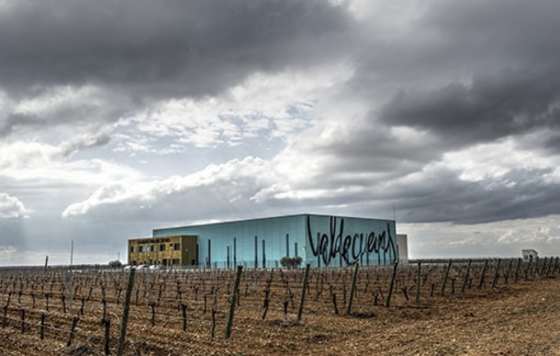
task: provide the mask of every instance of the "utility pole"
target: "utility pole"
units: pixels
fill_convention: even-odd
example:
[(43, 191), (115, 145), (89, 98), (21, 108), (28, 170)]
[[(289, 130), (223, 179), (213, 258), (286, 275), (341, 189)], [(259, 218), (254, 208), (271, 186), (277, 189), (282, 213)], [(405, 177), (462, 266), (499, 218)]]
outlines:
[(73, 240), (71, 240), (71, 244), (70, 257), (70, 266), (74, 265), (73, 264), (73, 258), (74, 248), (74, 244)]

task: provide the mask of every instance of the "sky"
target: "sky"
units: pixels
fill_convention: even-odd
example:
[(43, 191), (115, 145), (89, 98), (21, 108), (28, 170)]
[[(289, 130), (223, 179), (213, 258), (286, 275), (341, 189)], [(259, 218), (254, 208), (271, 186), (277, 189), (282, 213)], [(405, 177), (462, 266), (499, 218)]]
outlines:
[(409, 234), (409, 254), (418, 257), (519, 256), (522, 248), (535, 248), (543, 255), (560, 255), (560, 42), (555, 39), (560, 30), (560, 2), (555, 0), (425, 1), (323, 0), (0, 0), (0, 265), (42, 264), (47, 254), (52, 264), (69, 263), (70, 240), (74, 240), (74, 263), (105, 263), (118, 257), (125, 261), (127, 238), (149, 236), (152, 228), (204, 222), (307, 212), (396, 219), (398, 232)]

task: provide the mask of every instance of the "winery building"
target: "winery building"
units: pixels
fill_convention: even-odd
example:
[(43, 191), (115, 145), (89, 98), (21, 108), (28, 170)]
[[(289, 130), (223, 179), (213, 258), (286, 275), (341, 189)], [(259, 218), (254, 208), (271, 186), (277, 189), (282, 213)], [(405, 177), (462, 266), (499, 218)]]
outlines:
[(226, 268), (241, 264), (247, 268), (278, 267), (282, 257), (301, 257), (304, 264), (308, 263), (315, 267), (334, 266), (346, 266), (358, 262), (363, 265), (385, 265), (394, 263), (400, 257), (394, 220), (308, 214), (294, 215), (233, 221), (196, 225), (154, 229), (152, 237), (129, 240), (129, 264), (135, 265), (146, 264), (173, 266), (200, 266), (216, 268)]

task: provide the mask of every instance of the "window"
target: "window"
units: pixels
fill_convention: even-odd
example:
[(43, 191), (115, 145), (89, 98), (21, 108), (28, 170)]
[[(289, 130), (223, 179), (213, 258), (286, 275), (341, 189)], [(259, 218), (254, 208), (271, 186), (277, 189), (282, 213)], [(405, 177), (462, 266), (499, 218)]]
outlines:
[(134, 251), (134, 246), (130, 246), (130, 252), (133, 253)]
[(149, 248), (150, 248), (150, 252), (154, 252), (155, 251), (154, 246), (155, 245), (150, 245)]
[(174, 250), (176, 251), (180, 250), (180, 245), (179, 243), (175, 243), (174, 246)]
[(165, 244), (160, 244), (160, 249), (158, 250), (162, 251), (165, 251)]

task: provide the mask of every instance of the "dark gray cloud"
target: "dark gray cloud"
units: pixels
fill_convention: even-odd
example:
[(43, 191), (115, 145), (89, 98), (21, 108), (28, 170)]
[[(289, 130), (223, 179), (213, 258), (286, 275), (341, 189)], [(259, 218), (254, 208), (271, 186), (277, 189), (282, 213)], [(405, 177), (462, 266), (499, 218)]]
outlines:
[(357, 73), (351, 86), (358, 94), (385, 99), (385, 105), (372, 111), (372, 120), (379, 120), (387, 126), (403, 125), (425, 130), (440, 136), (439, 152), (482, 142), (487, 142), (511, 135), (522, 135), (528, 132), (546, 129), (558, 130), (558, 114), (557, 109), (560, 97), (560, 65), (557, 58), (560, 53), (560, 43), (552, 39), (560, 30), (560, 25), (555, 16), (560, 10), (560, 2), (544, 0), (532, 3), (516, 1), (471, 1), (458, 3), (435, 1), (426, 6), (423, 13), (406, 24), (405, 28), (388, 37), (375, 37), (357, 55)]
[(490, 2), (478, 0), (458, 3), (438, 0), (425, 3), (409, 20), (389, 31), (376, 28), (374, 20), (370, 21), (362, 30), (361, 50), (357, 51), (355, 58), (358, 70), (354, 84), (355, 88), (369, 92), (389, 88), (406, 88), (411, 87), (427, 89), (445, 85), (460, 79), (470, 79), (473, 75), (481, 77), (508, 69), (519, 71), (534, 71), (540, 73), (558, 68), (556, 57), (560, 50), (560, 43), (553, 40), (560, 27), (555, 15), (560, 11), (560, 3), (553, 0), (541, 0), (534, 2), (499, 0)]
[(101, 128), (105, 125), (113, 122), (124, 115), (134, 112), (134, 105), (126, 96), (120, 95), (112, 95), (105, 95), (100, 96), (95, 94), (79, 99), (69, 98), (66, 103), (57, 107), (41, 111), (20, 112), (16, 111), (10, 111), (4, 115), (0, 114), (0, 138), (10, 136), (14, 136), (23, 135), (27, 133), (33, 133), (46, 127), (51, 132), (58, 128), (68, 126), (74, 132), (77, 130), (96, 130)]
[(558, 128), (558, 113), (556, 107), (560, 98), (560, 82), (556, 80), (560, 71), (560, 65), (558, 72), (534, 73), (505, 70), (491, 76), (475, 77), (471, 85), (452, 83), (440, 89), (428, 92), (400, 92), (381, 110), (381, 118), (387, 125), (403, 125), (428, 130), (441, 136), (444, 141), (452, 143), (456, 146), (490, 141), (507, 136), (526, 133), (534, 129), (551, 128)]
[(560, 211), (560, 184), (547, 181), (542, 177), (552, 169), (533, 170), (515, 169), (498, 178), (486, 178), (480, 181), (470, 182), (460, 179), (455, 172), (442, 172), (425, 180), (419, 184), (408, 187), (404, 186), (399, 187), (399, 193), (395, 203), (401, 212), (401, 219), (411, 222), (431, 221), (450, 221), (456, 223), (470, 224), (522, 218), (531, 218), (545, 216)]
[(293, 66), (310, 65), (340, 55), (341, 41), (353, 23), (344, 6), (335, 6), (325, 1), (307, 0), (271, 1), (211, 1), (201, 0), (191, 1), (169, 0), (158, 2), (143, 0), (118, 1), (25, 0), (10, 2), (0, 14), (0, 83), (11, 90), (24, 90), (36, 86), (99, 84), (106, 86), (125, 89), (138, 95), (151, 97), (196, 96), (213, 94), (257, 71), (274, 71)]
[[(336, 214), (344, 205), (344, 211), (360, 216), (374, 216), (388, 218), (393, 218), (393, 210), (397, 213), (399, 222), (450, 222), (460, 224), (475, 224), (513, 219), (541, 217), (560, 212), (560, 183), (547, 180), (545, 176), (552, 173), (553, 168), (539, 169), (514, 169), (499, 177), (487, 177), (474, 181), (465, 180), (460, 177), (460, 172), (441, 167), (410, 180), (405, 177), (372, 178), (358, 182), (354, 179), (342, 179), (325, 174), (320, 184), (315, 180), (315, 189), (330, 189), (334, 192), (327, 196), (299, 199), (284, 199), (272, 198), (267, 204), (284, 208), (299, 204), (315, 211)], [(336, 188), (357, 186), (362, 188), (336, 194)]]
[[(363, 28), (362, 49), (354, 51), (356, 73), (345, 90), (372, 102), (368, 117), (359, 124), (352, 123), (348, 132), (339, 133), (325, 143), (320, 141), (305, 147), (301, 156), (320, 157), (323, 170), (303, 187), (332, 190), (333, 196), (309, 199), (314, 206), (347, 206), (354, 211), (382, 215), (394, 206), (401, 211), (400, 218), (404, 221), (452, 221), (458, 223), (474, 223), (524, 217), (536, 217), (560, 212), (556, 191), (560, 188), (556, 182), (544, 177), (554, 175), (553, 168), (540, 169), (525, 167), (522, 161), (516, 162), (520, 167), (498, 177), (489, 176), (477, 181), (464, 180), (461, 171), (443, 169), (432, 175), (424, 174), (430, 165), (441, 161), (446, 153), (461, 150), (481, 144), (502, 143), (508, 138), (513, 140), (515, 148), (535, 152), (544, 157), (558, 154), (560, 87), (559, 43), (551, 39), (560, 29), (560, 24), (555, 18), (560, 8), (560, 3), (552, 1), (529, 3), (520, 1), (464, 2), (460, 4), (438, 1), (427, 5), (423, 14), (388, 36), (375, 32), (375, 24)], [(397, 128), (412, 128), (416, 133), (409, 138), (392, 135)], [(492, 162), (476, 162), (471, 171), (491, 169)], [(476, 151), (456, 159), (476, 159)], [(348, 187), (346, 194), (334, 194), (336, 188)], [(400, 180), (407, 182), (390, 187), (391, 182)], [(502, 157), (495, 157), (497, 167)]]
[(299, 0), (277, 1), (166, 0), (156, 3), (148, 0), (102, 1), (73, 0), (51, 1), (26, 0), (9, 2), (0, 11), (0, 94), (4, 91), (13, 102), (51, 95), (53, 91), (68, 87), (75, 91), (83, 87), (93, 87), (96, 91), (75, 103), (69, 97), (67, 105), (52, 112), (0, 112), (0, 137), (33, 131), (45, 127), (68, 126), (80, 130), (107, 125), (122, 117), (144, 109), (157, 100), (215, 95), (258, 72), (272, 73), (290, 68), (301, 68), (334, 61), (345, 55), (344, 48), (350, 46), (354, 23), (345, 5), (338, 6), (319, 0), (303, 1)]
[(441, 43), (446, 44), (442, 48), (452, 50), (449, 55), (463, 63), (490, 63), (490, 60), (495, 60), (498, 66), (518, 63), (523, 66), (530, 64), (534, 67), (552, 66), (556, 67), (558, 63), (554, 59), (560, 49), (560, 43), (554, 40), (553, 35), (558, 32), (560, 25), (557, 20), (556, 14), (560, 11), (560, 3), (553, 0), (540, 0), (536, 2), (527, 2), (520, 0), (502, 0), (490, 2), (477, 0), (468, 2), (454, 3), (439, 0), (437, 6), (432, 7), (420, 21), (421, 25), (436, 31), (440, 35)]
[[(560, 31), (560, 2), (549, 0), (533, 2), (511, 0), (450, 2), (442, 0), (424, 2), (412, 16), (393, 18), (384, 13), (370, 12), (364, 17), (353, 17), (344, 3), (338, 6), (324, 0), (255, 1), (170, 1), (126, 0), (122, 1), (14, 0), (0, 10), (0, 92), (17, 104), (39, 98), (39, 105), (27, 105), (34, 110), (5, 110), (0, 113), (0, 137), (18, 141), (68, 126), (60, 141), (51, 139), (47, 151), (57, 153), (45, 165), (64, 160), (73, 184), (63, 181), (51, 190), (16, 180), (25, 170), (16, 164), (4, 189), (31, 210), (30, 218), (6, 222), (14, 236), (27, 236), (29, 241), (12, 237), (7, 245), (28, 250), (45, 232), (60, 250), (69, 236), (81, 235), (94, 250), (119, 247), (118, 240), (136, 234), (148, 234), (150, 227), (207, 219), (239, 218), (306, 211), (392, 218), (394, 207), (399, 222), (451, 222), (459, 225), (527, 218), (531, 219), (560, 213), (559, 164), (560, 44), (553, 36)], [(219, 95), (256, 73), (280, 73), (287, 69), (314, 69), (333, 63), (346, 65), (354, 75), (348, 81), (336, 79), (326, 95), (313, 98), (309, 116), (310, 128), (286, 139), (288, 149), (270, 148), (263, 137), (251, 137), (263, 146), (247, 144), (225, 153), (223, 147), (195, 151), (186, 142), (181, 154), (155, 159), (139, 147), (134, 159), (97, 148), (108, 143), (115, 133), (102, 134), (92, 130), (75, 140), (67, 139), (84, 128), (109, 126), (117, 118), (152, 110), (159, 115), (157, 104), (172, 98), (195, 98), (190, 110), (196, 112), (199, 98)], [(74, 170), (87, 169), (95, 158), (140, 169), (141, 174), (79, 185)], [(90, 86), (91, 91), (50, 108), (50, 95), (67, 86), (73, 91)], [(445, 224), (437, 224), (442, 239), (424, 247), (424, 251), (456, 251), (456, 247), (441, 247), (447, 241)], [(158, 131), (158, 144), (166, 145), (177, 126), (173, 124)], [(142, 135), (133, 121), (115, 131), (124, 136)], [(34, 170), (37, 153), (25, 167), (34, 179), (49, 169)], [(495, 240), (500, 235), (484, 232), (470, 251), (478, 251), (486, 235)], [(264, 161), (253, 160), (243, 165), (230, 163), (248, 156), (267, 157)], [(206, 176), (203, 168), (208, 161), (224, 164)], [(188, 130), (203, 131), (209, 127), (193, 120)], [(27, 157), (20, 144), (9, 151)], [(237, 131), (232, 120), (224, 130)], [(51, 230), (44, 232), (40, 224), (51, 225)], [(47, 194), (57, 195), (57, 199), (44, 199)], [(158, 120), (157, 114), (145, 120)], [(503, 251), (497, 243), (494, 251)], [(87, 154), (76, 153), (91, 148)]]
[[(549, 13), (555, 11), (558, 5), (546, 1), (536, 7), (519, 2), (500, 1), (490, 4), (471, 2), (455, 7), (445, 2), (434, 1), (430, 4), (424, 14), (411, 22), (404, 30), (388, 37), (378, 33), (375, 24), (361, 23), (360, 27), (336, 20), (333, 28), (346, 30), (350, 28), (361, 46), (351, 48), (355, 74), (346, 87), (340, 88), (341, 97), (371, 97), (373, 102), (365, 119), (351, 124), (349, 118), (341, 117), (340, 121), (350, 124), (327, 140), (317, 139), (317, 132), (302, 136), (293, 145), (300, 155), (309, 161), (318, 160), (318, 170), (310, 175), (310, 179), (290, 187), (295, 190), (308, 191), (315, 188), (331, 192), (306, 198), (270, 198), (267, 203), (280, 207), (305, 205), (315, 209), (327, 206), (347, 205), (365, 209), (373, 214), (384, 214), (388, 203), (402, 209), (405, 221), (448, 221), (468, 223), (537, 216), (559, 212), (559, 206), (554, 201), (557, 184), (541, 178), (552, 171), (532, 167), (513, 170), (500, 177), (486, 177), (477, 181), (462, 180), (460, 170), (440, 169), (434, 174), (426, 174), (427, 167), (442, 160), (446, 153), (482, 143), (499, 142), (507, 137), (515, 137), (519, 140), (530, 133), (558, 129), (557, 106), (560, 96), (560, 66), (555, 59), (560, 47), (550, 41), (550, 31), (560, 27)], [(542, 149), (545, 142), (553, 142), (554, 136), (550, 136), (547, 141), (539, 142), (525, 140), (525, 149)], [(397, 132), (402, 126), (415, 132)], [(290, 58), (280, 58), (281, 63), (290, 63)], [(253, 38), (243, 31), (242, 38)], [(509, 14), (509, 19), (502, 18), (502, 13)], [(525, 206), (539, 206), (528, 211)]]

